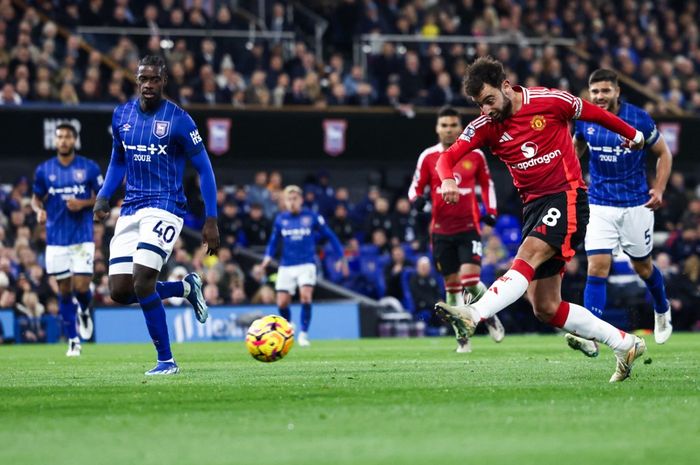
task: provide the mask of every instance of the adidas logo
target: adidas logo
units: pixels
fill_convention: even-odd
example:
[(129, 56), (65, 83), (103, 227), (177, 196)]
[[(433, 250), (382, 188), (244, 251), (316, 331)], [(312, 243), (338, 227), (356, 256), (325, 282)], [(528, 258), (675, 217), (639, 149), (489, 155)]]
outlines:
[(513, 139), (512, 135), (511, 137), (507, 132), (504, 132), (499, 140), (499, 143), (503, 143), (505, 142), (512, 141)]
[(534, 231), (539, 233), (543, 235), (546, 235), (547, 233), (546, 226), (543, 224), (539, 226), (535, 228), (534, 227)]

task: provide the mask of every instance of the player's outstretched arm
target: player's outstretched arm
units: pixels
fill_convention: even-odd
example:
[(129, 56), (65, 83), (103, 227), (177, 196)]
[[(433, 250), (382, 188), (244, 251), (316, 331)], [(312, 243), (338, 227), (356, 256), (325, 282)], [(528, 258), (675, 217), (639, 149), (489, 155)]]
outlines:
[(336, 264), (336, 270), (341, 272), (346, 278), (350, 272), (344, 254), (344, 249), (342, 244), (337, 236), (325, 221), (320, 214), (317, 218), (319, 231), (321, 235), (329, 240), (334, 251), (339, 258)]
[(658, 158), (656, 169), (656, 175), (654, 183), (649, 191), (650, 199), (644, 206), (652, 210), (656, 210), (662, 206), (664, 192), (671, 172), (672, 164), (672, 155), (668, 146), (661, 134), (655, 144), (650, 147), (649, 151)]
[(489, 121), (486, 116), (481, 116), (467, 126), (456, 142), (445, 151), (441, 153), (436, 165), (436, 170), (442, 182), (441, 189), (441, 194), (446, 203), (451, 204), (457, 203), (459, 199), (459, 192), (457, 184), (454, 179), (453, 168), (465, 155), (478, 148), (485, 145), (480, 128), (483, 128), (485, 123)]
[(581, 99), (582, 105), (581, 112), (579, 118), (584, 121), (594, 122), (624, 137), (629, 141), (626, 145), (633, 150), (642, 150), (645, 140), (642, 132), (631, 126), (615, 115), (591, 103)]
[(212, 167), (207, 153), (204, 149), (190, 159), (193, 165), (198, 172), (200, 177), (200, 186), (201, 192), (205, 205), (205, 211), (206, 219), (202, 231), (203, 242), (206, 243), (208, 248), (207, 253), (212, 255), (217, 252), (220, 245), (220, 239), (217, 221), (216, 183)]

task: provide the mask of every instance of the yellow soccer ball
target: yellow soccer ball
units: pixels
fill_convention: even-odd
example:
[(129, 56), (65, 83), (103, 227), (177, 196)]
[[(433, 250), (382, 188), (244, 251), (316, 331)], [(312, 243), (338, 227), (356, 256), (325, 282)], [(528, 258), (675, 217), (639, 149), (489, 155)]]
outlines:
[(294, 338), (294, 330), (288, 321), (283, 317), (276, 315), (269, 315), (254, 321), (249, 328), (245, 339), (246, 347), (253, 358), (262, 362), (274, 362), (284, 357), (293, 346)]

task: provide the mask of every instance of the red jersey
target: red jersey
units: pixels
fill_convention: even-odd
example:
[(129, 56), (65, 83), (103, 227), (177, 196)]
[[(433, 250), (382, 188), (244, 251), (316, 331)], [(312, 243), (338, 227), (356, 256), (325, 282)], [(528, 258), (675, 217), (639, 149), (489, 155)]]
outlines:
[[(522, 93), (522, 107), (513, 115), (500, 123), (484, 114), (470, 123), (456, 142), (444, 153), (436, 166), (441, 179), (452, 178), (451, 169), (461, 158), (476, 148), (486, 146), (507, 165), (522, 199), (526, 203), (542, 196), (585, 187), (581, 172), (580, 164), (575, 152), (568, 124), (573, 119), (578, 119), (585, 107), (591, 104), (564, 91), (537, 87), (529, 88), (514, 86), (514, 91)], [(602, 117), (593, 109), (587, 109), (593, 119), (612, 130), (608, 116)], [(613, 120), (615, 130), (625, 130), (625, 137), (633, 138), (636, 130), (628, 125), (621, 126)]]
[(442, 144), (438, 144), (424, 150), (419, 157), (416, 169), (408, 195), (411, 201), (422, 195), (426, 186), (430, 186), (432, 205), (431, 233), (443, 234), (447, 235), (476, 230), (480, 232), (480, 216), (475, 189), (477, 180), (481, 188), (482, 197), (487, 213), (496, 215), (496, 199), (494, 186), (483, 152), (479, 150), (474, 150), (465, 155), (460, 162), (452, 167), (452, 175), (456, 181), (460, 192), (459, 200), (457, 206), (446, 204), (441, 195), (441, 181), (436, 169), (436, 163), (443, 149)]

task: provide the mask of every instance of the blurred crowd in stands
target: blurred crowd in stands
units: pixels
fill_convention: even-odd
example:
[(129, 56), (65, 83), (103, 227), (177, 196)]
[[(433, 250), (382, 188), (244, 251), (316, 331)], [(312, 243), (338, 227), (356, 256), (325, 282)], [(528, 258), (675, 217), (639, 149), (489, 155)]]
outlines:
[[(134, 95), (133, 75), (139, 58), (146, 54), (162, 54), (167, 60), (170, 76), (166, 94), (178, 103), (220, 104), (234, 107), (300, 105), (323, 107), (340, 105), (361, 106), (386, 105), (410, 112), (415, 106), (468, 105), (460, 90), (465, 68), (475, 57), (491, 54), (506, 63), (511, 82), (567, 89), (578, 95), (585, 91), (588, 74), (598, 67), (614, 67), (639, 86), (624, 86), (632, 101), (660, 115), (677, 108), (693, 113), (700, 113), (700, 54), (698, 26), (700, 19), (697, 1), (643, 1), (599, 2), (591, 0), (368, 0), (308, 1), (302, 3), (330, 21), (321, 58), (312, 47), (313, 37), (293, 19), (294, 2), (266, 1), (265, 18), (255, 18), (258, 1), (186, 0), (135, 1), (131, 0), (34, 0), (24, 10), (9, 0), (0, 0), (0, 105), (53, 102), (64, 104), (123, 102)], [(169, 35), (164, 29), (190, 29), (213, 32), (248, 31), (251, 26), (272, 33), (268, 40)], [(148, 34), (77, 34), (77, 26), (140, 27)], [(425, 38), (428, 42), (357, 42), (361, 34), (395, 34)], [(572, 39), (574, 46), (530, 45), (526, 38)], [(493, 41), (447, 43), (439, 38), (464, 35), (497, 39)], [(283, 39), (282, 34), (291, 32), (293, 39)]]
[[(417, 212), (405, 197), (406, 192), (369, 187), (362, 198), (351, 199), (346, 187), (332, 183), (328, 173), (320, 172), (309, 176), (304, 186), (305, 207), (322, 214), (343, 243), (351, 274), (345, 278), (332, 267), (337, 259), (324, 244), (319, 244), (319, 273), (328, 279), (372, 298), (393, 297), (415, 315), (425, 314), (442, 295), (442, 282), (431, 263), (427, 236), (429, 212)], [(190, 214), (186, 219), (186, 227), (161, 275), (161, 279), (181, 279), (188, 271), (197, 271), (205, 280), (204, 294), (209, 304), (274, 304), (275, 269), (263, 269), (256, 258), (240, 253), (242, 249), (261, 252), (269, 238), (275, 214), (282, 208), (281, 197), (284, 181), (280, 173), (260, 171), (249, 184), (240, 186), (221, 186), (218, 194), (219, 224), (223, 245), (217, 256), (206, 256), (197, 235), (202, 221), (196, 213), (201, 211), (196, 182), (189, 183)], [(38, 224), (30, 205), (30, 179), (22, 178), (0, 192), (0, 308), (14, 308), (21, 322), (21, 339), (27, 341), (47, 339), (47, 329), (60, 327), (41, 323), (58, 315), (55, 280), (46, 275), (44, 269), (45, 229)], [(664, 207), (656, 213), (655, 262), (665, 276), (673, 310), (674, 327), (679, 330), (700, 330), (700, 190), (695, 182), (674, 171), (665, 196)], [(483, 227), (483, 244), (482, 280), (489, 285), (507, 269), (520, 241), (520, 221), (516, 216), (500, 215), (495, 228)], [(112, 306), (107, 283), (108, 246), (119, 211), (117, 205), (107, 223), (95, 225), (95, 304)], [(565, 298), (580, 303), (585, 282), (585, 254), (581, 253), (568, 267), (563, 288)], [(644, 294), (646, 288), (641, 284), (633, 297), (628, 286), (611, 293), (612, 306), (618, 305), (626, 315), (637, 301), (642, 317), (653, 315)], [(521, 301), (514, 311), (502, 312), (510, 330), (533, 331), (543, 328), (529, 326), (535, 321), (527, 304)], [(632, 276), (633, 272), (623, 264), (612, 273)], [(170, 299), (170, 305), (187, 305), (180, 299)], [(625, 299), (616, 305), (615, 294)]]

